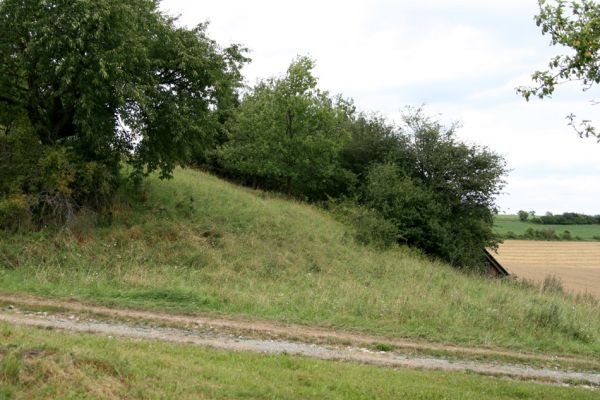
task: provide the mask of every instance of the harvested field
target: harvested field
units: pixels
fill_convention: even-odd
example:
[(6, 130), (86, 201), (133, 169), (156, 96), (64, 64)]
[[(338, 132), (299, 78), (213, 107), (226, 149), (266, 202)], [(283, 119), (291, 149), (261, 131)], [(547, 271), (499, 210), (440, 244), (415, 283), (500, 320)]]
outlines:
[(513, 240), (507, 240), (499, 247), (496, 258), (509, 273), (521, 278), (541, 283), (548, 275), (554, 275), (561, 280), (566, 290), (578, 293), (588, 293), (600, 299), (600, 243), (594, 242), (560, 242)]

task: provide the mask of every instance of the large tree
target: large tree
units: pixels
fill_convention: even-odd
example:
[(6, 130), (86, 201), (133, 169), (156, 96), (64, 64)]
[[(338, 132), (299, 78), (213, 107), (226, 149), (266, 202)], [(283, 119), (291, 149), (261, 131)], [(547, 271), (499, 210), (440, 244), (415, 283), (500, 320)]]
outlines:
[(241, 79), (240, 68), (245, 60), (237, 46), (223, 49), (207, 37), (204, 24), (192, 29), (177, 27), (174, 19), (159, 12), (157, 0), (1, 0), (0, 8), (0, 135), (10, 136), (16, 123), (24, 120), (42, 144), (50, 147), (65, 146), (83, 160), (93, 160), (115, 168), (125, 154), (134, 162), (136, 172), (143, 173), (158, 169), (167, 177), (177, 163), (186, 162), (191, 149), (213, 134), (222, 112), (234, 103)]
[[(570, 81), (576, 81), (581, 83), (584, 91), (600, 83), (600, 4), (592, 0), (566, 1), (562, 0), (554, 1), (539, 0), (540, 13), (535, 18), (536, 23), (541, 29), (543, 34), (550, 36), (551, 44), (570, 50), (567, 54), (560, 54), (551, 59), (546, 70), (537, 71), (531, 76), (536, 85), (532, 87), (521, 87), (516, 90), (529, 101), (532, 96), (542, 98), (549, 97), (554, 93), (557, 86)], [(567, 116), (570, 125), (574, 127), (581, 136), (596, 136), (600, 140), (599, 133), (589, 120), (583, 120), (577, 123), (574, 114)]]

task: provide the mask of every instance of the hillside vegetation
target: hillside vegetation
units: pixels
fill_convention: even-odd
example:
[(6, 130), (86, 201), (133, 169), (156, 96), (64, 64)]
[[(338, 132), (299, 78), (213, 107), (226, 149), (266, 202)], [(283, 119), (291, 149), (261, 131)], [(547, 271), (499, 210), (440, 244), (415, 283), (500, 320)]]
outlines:
[(385, 251), (357, 244), (353, 230), (320, 209), (263, 192), (238, 187), (209, 175), (191, 170), (176, 170), (175, 179), (165, 182), (151, 177), (145, 185), (143, 199), (134, 201), (126, 195), (112, 209), (112, 224), (94, 220), (93, 214), (80, 214), (68, 229), (47, 229), (36, 233), (0, 234), (0, 286), (4, 292), (24, 292), (46, 296), (75, 298), (96, 303), (200, 313), (216, 313), (341, 328), (384, 335), (456, 343), (486, 345), (543, 352), (600, 356), (600, 306), (590, 298), (567, 298), (560, 294), (542, 293), (537, 288), (520, 286), (516, 282), (490, 279), (461, 273), (440, 262), (434, 262), (407, 248), (397, 246)]

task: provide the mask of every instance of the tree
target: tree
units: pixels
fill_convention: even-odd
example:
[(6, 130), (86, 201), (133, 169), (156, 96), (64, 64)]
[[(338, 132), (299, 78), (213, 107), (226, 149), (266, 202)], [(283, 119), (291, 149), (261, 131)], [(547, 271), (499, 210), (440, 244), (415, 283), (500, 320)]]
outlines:
[(389, 122), (383, 117), (376, 115), (368, 115), (360, 112), (359, 114), (350, 116), (349, 125), (350, 137), (341, 150), (341, 158), (342, 166), (356, 175), (359, 179), (364, 180), (370, 167), (375, 164), (379, 164), (398, 158), (407, 147), (406, 137), (397, 134), (398, 129), (396, 125)]
[[(516, 90), (528, 101), (533, 95), (542, 98), (549, 97), (554, 93), (556, 86), (567, 82), (576, 81), (581, 82), (584, 92), (600, 82), (600, 5), (596, 1), (588, 0), (567, 1), (561, 0), (550, 2), (543, 0), (539, 0), (540, 13), (534, 19), (544, 35), (550, 35), (552, 45), (564, 46), (574, 52), (570, 54), (558, 55), (551, 59), (546, 70), (533, 72), (532, 79), (537, 85), (533, 87), (520, 87)], [(570, 125), (582, 136), (587, 137), (591, 136), (600, 137), (590, 120), (583, 120), (578, 123), (574, 114), (570, 114), (567, 118)]]
[(159, 169), (163, 176), (168, 176), (177, 163), (186, 162), (192, 147), (214, 132), (220, 112), (234, 102), (241, 79), (240, 68), (245, 60), (238, 45), (223, 49), (206, 36), (206, 25), (200, 25), (193, 29), (178, 28), (174, 19), (160, 13), (157, 0), (3, 0), (0, 4), (0, 125), (4, 129), (4, 135), (10, 135), (15, 118), (24, 118), (34, 134), (44, 146), (66, 146), (84, 160), (94, 160), (116, 169), (123, 155), (129, 156), (139, 174)]
[(523, 210), (519, 210), (518, 212), (518, 216), (520, 221), (525, 222), (527, 221), (529, 217), (529, 213)]
[(339, 151), (348, 138), (347, 117), (352, 111), (351, 104), (339, 98), (332, 98), (325, 92), (317, 88), (317, 80), (312, 73), (314, 62), (306, 57), (300, 57), (291, 63), (284, 77), (263, 80), (245, 96), (231, 124), (229, 141), (224, 144), (219, 151), (220, 161), (225, 169), (234, 175), (264, 187), (311, 199), (322, 199), (329, 195), (337, 195), (352, 180), (352, 176), (340, 167)]
[(133, 176), (136, 180), (157, 169), (163, 178), (168, 177), (176, 165), (188, 163), (191, 151), (203, 147), (219, 129), (231, 107), (237, 103), (237, 92), (241, 84), (240, 68), (246, 60), (241, 47), (235, 46), (223, 49), (207, 36), (205, 23), (191, 29), (176, 27), (176, 20), (161, 13), (156, 0), (1, 0), (0, 5), (0, 208), (11, 210), (18, 208), (19, 214), (33, 216), (44, 224), (50, 220), (66, 221), (83, 205), (99, 209), (106, 204), (120, 183), (120, 167), (125, 160), (133, 166)]
[(404, 135), (407, 148), (401, 149), (401, 154), (391, 161), (374, 166), (370, 169), (365, 190), (365, 205), (376, 210), (387, 219), (395, 223), (401, 236), (410, 244), (460, 267), (481, 265), (484, 247), (496, 247), (498, 240), (493, 231), (493, 217), (497, 210), (494, 199), (504, 185), (502, 178), (506, 171), (505, 162), (501, 157), (485, 148), (466, 145), (455, 138), (456, 125), (447, 127), (423, 114), (422, 110), (416, 109), (405, 116), (405, 125), (399, 135)]

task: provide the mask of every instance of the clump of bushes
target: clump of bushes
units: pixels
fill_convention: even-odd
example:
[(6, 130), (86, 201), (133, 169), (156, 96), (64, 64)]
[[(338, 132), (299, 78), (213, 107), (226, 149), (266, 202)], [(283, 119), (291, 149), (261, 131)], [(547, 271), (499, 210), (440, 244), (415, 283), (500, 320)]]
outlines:
[[(512, 231), (508, 231), (502, 235), (502, 239), (515, 240), (519, 240), (517, 239), (525, 240), (560, 241), (578, 241), (583, 240), (580, 236), (572, 234), (569, 230), (565, 230), (561, 233), (557, 233), (554, 229), (550, 228), (540, 229), (535, 229), (530, 227), (522, 234), (517, 234)], [(593, 238), (597, 241), (599, 239)]]
[(118, 170), (98, 161), (84, 161), (70, 146), (47, 146), (37, 141), (30, 131), (25, 129), (9, 136), (0, 137), (0, 145), (3, 151), (0, 160), (0, 211), (0, 229), (15, 230), (40, 226), (53, 223), (66, 224), (73, 220), (81, 208), (87, 206), (96, 210), (100, 210), (107, 205), (119, 182)]
[(524, 222), (528, 221), (535, 224), (554, 225), (583, 225), (600, 224), (600, 215), (589, 215), (571, 212), (565, 212), (561, 214), (555, 214), (548, 212), (544, 215), (540, 216), (536, 216), (534, 211), (528, 212), (521, 210), (517, 213), (520, 221)]
[(388, 248), (402, 240), (406, 240), (400, 236), (397, 226), (393, 222), (386, 219), (380, 215), (377, 211), (363, 207), (358, 207), (353, 201), (336, 201), (331, 199), (326, 205), (329, 210), (342, 221), (354, 227), (355, 231), (354, 236), (357, 242), (362, 244), (376, 247), (382, 249)]
[(25, 195), (19, 194), (10, 194), (12, 195), (0, 198), (0, 229), (7, 230), (18, 230), (29, 227), (31, 220), (31, 214), (27, 198)]

